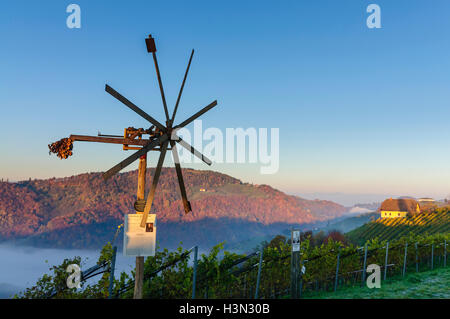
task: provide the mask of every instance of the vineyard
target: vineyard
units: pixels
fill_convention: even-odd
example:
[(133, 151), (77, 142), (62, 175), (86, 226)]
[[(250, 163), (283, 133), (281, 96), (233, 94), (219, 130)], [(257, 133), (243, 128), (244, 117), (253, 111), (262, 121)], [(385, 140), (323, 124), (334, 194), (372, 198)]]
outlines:
[[(203, 254), (192, 263), (191, 250), (180, 249), (170, 252), (166, 249), (158, 250), (155, 257), (146, 258), (144, 269), (144, 298), (265, 298), (290, 298), (292, 280), (291, 273), (292, 268), (291, 247), (289, 240), (277, 235), (270, 243), (263, 244), (251, 254), (243, 255), (223, 251), (223, 244), (216, 245), (208, 254)], [(313, 247), (309, 239), (301, 240), (299, 266), (303, 271), (295, 278), (298, 296), (306, 296), (311, 293), (323, 292), (332, 293), (344, 287), (365, 285), (367, 265), (376, 264), (380, 266), (384, 280), (415, 272), (420, 272), (447, 266), (447, 253), (450, 234), (411, 235), (390, 241), (370, 240), (363, 246), (345, 245), (341, 242), (332, 240)], [(29, 288), (18, 297), (27, 298), (133, 298), (134, 273), (128, 274), (123, 272), (109, 284), (109, 271), (101, 271), (102, 276), (96, 285), (82, 285), (81, 289), (67, 288), (66, 283), (67, 274), (64, 269), (72, 262), (82, 264), (81, 258), (74, 260), (65, 260), (63, 265), (52, 267), (53, 274), (43, 276), (33, 287)], [(111, 260), (112, 247), (110, 243), (103, 248), (98, 265), (104, 267), (105, 260)]]
[(391, 240), (410, 234), (410, 233), (418, 235), (423, 234), (431, 234), (446, 233), (450, 232), (450, 210), (447, 208), (441, 208), (432, 212), (422, 213), (412, 217), (402, 218), (384, 218), (373, 221), (362, 226), (348, 233), (347, 235), (349, 239), (356, 243), (361, 244), (368, 240), (375, 238), (382, 240)]

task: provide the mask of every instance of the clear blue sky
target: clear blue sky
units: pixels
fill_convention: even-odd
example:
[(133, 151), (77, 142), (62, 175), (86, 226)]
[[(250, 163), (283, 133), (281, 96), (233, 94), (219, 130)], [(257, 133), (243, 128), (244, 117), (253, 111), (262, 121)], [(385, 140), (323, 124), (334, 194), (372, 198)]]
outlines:
[[(12, 180), (66, 176), (91, 171), (105, 171), (129, 154), (114, 145), (75, 144), (75, 156), (64, 161), (48, 154), (47, 144), (72, 134), (122, 133), (125, 126), (143, 127), (148, 124), (103, 91), (106, 82), (161, 121), (164, 115), (151, 57), (146, 51), (144, 39), (150, 32), (157, 40), (158, 56), (169, 107), (173, 107), (190, 51), (194, 47), (196, 52), (177, 118), (181, 120), (216, 98), (220, 105), (202, 117), (204, 127), (280, 127), (280, 171), (274, 175), (259, 175), (259, 165), (243, 164), (223, 164), (210, 167), (250, 182), (268, 184), (288, 192), (325, 192), (389, 194), (442, 197), (450, 193), (450, 107), (450, 4), (449, 0), (415, 1), (316, 1), (305, 1), (3, 1), (0, 10), (0, 176)], [(66, 6), (75, 2), (81, 7), (82, 29), (66, 28)], [(371, 2), (381, 6), (382, 29), (368, 29), (366, 8)], [(189, 167), (204, 169), (209, 167), (194, 164)]]

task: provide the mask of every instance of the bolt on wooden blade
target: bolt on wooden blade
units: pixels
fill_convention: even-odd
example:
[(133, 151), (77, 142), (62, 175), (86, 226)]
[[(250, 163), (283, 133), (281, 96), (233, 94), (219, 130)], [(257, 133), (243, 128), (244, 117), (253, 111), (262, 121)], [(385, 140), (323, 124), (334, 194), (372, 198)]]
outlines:
[(161, 171), (164, 160), (168, 145), (168, 141), (166, 141), (163, 145), (161, 151), (157, 166), (153, 177), (152, 184), (149, 195), (148, 195), (145, 206), (140, 226), (144, 228), (146, 225), (147, 219), (151, 208), (155, 193), (157, 185)]
[(128, 107), (157, 127), (161, 130), (164, 131), (166, 130), (165, 126), (149, 115), (133, 103), (119, 93), (107, 84), (105, 86), (105, 91), (112, 95), (114, 97)]
[(103, 174), (103, 178), (106, 180), (108, 179), (130, 164), (136, 160), (141, 156), (153, 149), (161, 143), (167, 141), (168, 139), (167, 133), (163, 135), (150, 142), (140, 150), (134, 153), (130, 156), (113, 167)]

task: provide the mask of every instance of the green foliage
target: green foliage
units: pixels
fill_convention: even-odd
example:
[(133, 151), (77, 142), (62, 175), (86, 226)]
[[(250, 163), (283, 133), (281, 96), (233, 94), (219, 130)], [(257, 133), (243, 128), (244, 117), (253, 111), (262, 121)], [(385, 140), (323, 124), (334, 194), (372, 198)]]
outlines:
[[(181, 257), (188, 252), (180, 247), (176, 250), (170, 253), (167, 249), (164, 249), (155, 253), (155, 257), (147, 258), (144, 265), (144, 289), (143, 298), (162, 298), (166, 299), (179, 298), (188, 298), (191, 291), (192, 281), (192, 268), (188, 266), (188, 259)], [(156, 275), (150, 278), (147, 277), (162, 266), (168, 264), (173, 264), (173, 266), (165, 269)]]
[[(224, 242), (212, 247), (208, 254), (200, 254), (197, 264), (197, 298), (250, 298), (254, 296), (259, 259), (259, 254), (255, 254), (243, 261), (244, 255), (224, 251)], [(356, 275), (361, 275), (363, 250), (359, 247), (336, 240), (330, 235), (318, 244), (319, 237), (314, 237), (309, 234), (301, 240), (300, 264), (306, 266), (306, 272), (301, 276), (303, 291), (320, 289), (325, 291), (333, 289), (338, 253), (340, 257), (339, 277), (340, 285), (351, 284)], [(192, 293), (193, 268), (192, 261), (187, 258), (189, 251), (179, 247), (176, 251), (161, 250), (158, 246), (155, 256), (146, 258), (144, 265), (144, 285), (143, 294), (144, 298), (190, 298)], [(390, 276), (399, 275), (402, 271), (406, 244), (408, 244), (406, 258), (408, 271), (417, 264), (421, 271), (430, 265), (430, 256), (432, 247), (436, 267), (443, 263), (440, 258), (444, 252), (444, 241), (450, 242), (450, 234), (422, 235), (410, 234), (389, 242), (389, 252), (388, 259)], [(269, 243), (264, 243), (263, 261), (259, 294), (263, 298), (286, 297), (290, 286), (291, 246), (284, 236), (277, 236)], [(108, 298), (109, 273), (105, 272), (96, 284), (84, 286), (80, 289), (67, 289), (66, 284), (67, 274), (64, 269), (71, 263), (81, 264), (81, 258), (77, 257), (71, 260), (67, 259), (60, 265), (51, 267), (52, 274), (41, 277), (36, 284), (15, 298), (47, 298), (54, 290), (56, 298)], [(387, 241), (374, 238), (366, 242), (368, 252), (367, 265), (372, 264), (384, 265)], [(130, 275), (123, 272), (114, 281), (113, 290), (114, 296), (125, 289), (129, 285), (129, 290), (119, 296), (121, 298), (133, 298), (134, 270)], [(109, 243), (103, 248), (97, 264), (111, 260), (113, 246)], [(410, 277), (409, 281), (415, 281), (414, 277)]]
[[(67, 279), (70, 274), (66, 270), (70, 264), (76, 264), (83, 268), (86, 264), (86, 260), (83, 261), (81, 257), (77, 256), (71, 259), (64, 259), (61, 265), (49, 267), (51, 274), (45, 274), (40, 278), (38, 280), (35, 285), (18, 294), (15, 295), (14, 298), (25, 299), (43, 299), (51, 297), (57, 299), (91, 298), (105, 298), (108, 296), (109, 274), (108, 272), (103, 273), (97, 283), (92, 285), (87, 285), (83, 282), (80, 283), (81, 288), (67, 288)], [(99, 265), (104, 261), (110, 261), (112, 254), (112, 247), (110, 243), (107, 243), (102, 249), (97, 264)]]
[(75, 298), (78, 294), (75, 288), (69, 289), (67, 286), (66, 282), (68, 274), (65, 269), (71, 264), (81, 264), (81, 257), (76, 256), (72, 259), (64, 259), (61, 265), (55, 266), (50, 267), (49, 269), (53, 274), (44, 274), (37, 282), (33, 287), (27, 289), (23, 292), (19, 294), (14, 296), (14, 298), (34, 299), (38, 299), (47, 298), (52, 295), (54, 295), (54, 298), (63, 299)]

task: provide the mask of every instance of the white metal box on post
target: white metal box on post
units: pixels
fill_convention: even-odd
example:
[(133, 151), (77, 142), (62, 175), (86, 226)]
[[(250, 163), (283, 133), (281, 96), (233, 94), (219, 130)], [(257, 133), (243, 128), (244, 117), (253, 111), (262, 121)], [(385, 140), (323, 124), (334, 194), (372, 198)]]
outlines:
[(156, 236), (156, 214), (149, 214), (145, 228), (139, 226), (142, 219), (142, 214), (129, 214), (125, 216), (124, 227), (124, 241), (123, 254), (126, 256), (155, 256)]

